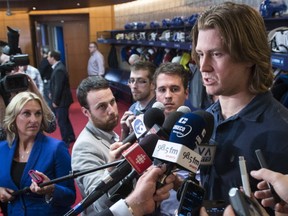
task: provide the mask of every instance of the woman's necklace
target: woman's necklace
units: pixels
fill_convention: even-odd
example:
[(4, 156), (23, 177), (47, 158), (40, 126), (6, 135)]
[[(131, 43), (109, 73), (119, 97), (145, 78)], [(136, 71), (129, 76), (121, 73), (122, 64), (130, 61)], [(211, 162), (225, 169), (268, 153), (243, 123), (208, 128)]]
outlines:
[(23, 159), (29, 156), (30, 152), (30, 150), (25, 151), (21, 152), (19, 150), (19, 156), (22, 160)]
[(26, 159), (27, 159), (31, 151), (31, 149), (27, 150), (20, 150), (22, 151), (18, 150), (18, 155), (19, 159), (23, 159), (21, 160)]

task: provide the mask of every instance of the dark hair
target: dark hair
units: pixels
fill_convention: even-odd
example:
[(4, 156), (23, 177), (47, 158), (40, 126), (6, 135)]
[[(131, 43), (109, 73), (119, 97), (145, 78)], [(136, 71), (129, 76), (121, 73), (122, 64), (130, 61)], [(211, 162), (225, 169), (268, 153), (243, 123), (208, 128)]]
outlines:
[(230, 55), (233, 61), (238, 62), (250, 62), (254, 64), (251, 70), (249, 82), (249, 91), (254, 94), (265, 92), (271, 87), (273, 81), (273, 77), (270, 52), (265, 25), (263, 19), (258, 11), (248, 5), (229, 2), (226, 2), (215, 6), (203, 12), (198, 19), (192, 30), (192, 57), (196, 62), (199, 67), (199, 58), (195, 49), (197, 45), (199, 30), (212, 29), (218, 29), (221, 36), (223, 46)]
[(156, 87), (157, 87), (157, 82), (156, 84), (157, 78), (160, 74), (164, 74), (177, 75), (181, 78), (184, 89), (187, 89), (188, 87), (188, 80), (189, 74), (181, 64), (177, 63), (165, 62), (167, 63), (162, 63), (157, 69), (154, 74), (154, 75), (153, 79)]
[(107, 80), (101, 76), (90, 76), (82, 80), (77, 89), (76, 92), (77, 97), (78, 101), (82, 107), (84, 107), (89, 110), (89, 106), (87, 100), (87, 95), (89, 91), (94, 90), (106, 89), (109, 88), (109, 84)]
[(61, 57), (61, 53), (59, 51), (53, 50), (51, 51), (50, 52), (50, 57), (53, 57), (56, 61), (60, 61)]
[(153, 77), (157, 67), (152, 62), (146, 61), (137, 61), (129, 67), (131, 71), (146, 70), (149, 72), (148, 77), (150, 81), (153, 80)]

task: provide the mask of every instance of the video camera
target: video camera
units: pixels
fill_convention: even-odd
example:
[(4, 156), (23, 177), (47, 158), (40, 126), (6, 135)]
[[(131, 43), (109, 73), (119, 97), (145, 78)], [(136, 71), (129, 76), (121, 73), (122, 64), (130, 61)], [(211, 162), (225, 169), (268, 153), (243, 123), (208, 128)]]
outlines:
[(0, 65), (1, 78), (0, 79), (0, 94), (3, 98), (6, 105), (9, 103), (10, 93), (15, 92), (24, 91), (28, 89), (28, 80), (26, 75), (24, 74), (19, 73), (13, 74), (9, 74), (15, 67), (23, 65), (28, 65), (29, 63), (29, 58), (27, 54), (20, 54), (18, 55), (10, 56), (10, 57), (9, 61), (4, 63), (5, 64)]
[(0, 95), (3, 97), (6, 107), (9, 102), (10, 97), (10, 93), (15, 92), (24, 91), (28, 89), (28, 80), (26, 75), (20, 73), (12, 74), (8, 74), (18, 66), (29, 65), (29, 59), (28, 54), (17, 54), (22, 51), (18, 48), (19, 36), (19, 32), (7, 26), (8, 32), (7, 34), (8, 38), (8, 44), (2, 47), (2, 51), (1, 52), (9, 56), (9, 60), (5, 62), (0, 65)]

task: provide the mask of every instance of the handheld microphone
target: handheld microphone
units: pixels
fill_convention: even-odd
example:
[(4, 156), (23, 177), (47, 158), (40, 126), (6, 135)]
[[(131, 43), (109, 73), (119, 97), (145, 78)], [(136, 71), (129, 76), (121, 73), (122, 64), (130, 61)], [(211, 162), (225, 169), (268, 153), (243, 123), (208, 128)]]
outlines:
[(161, 160), (163, 163), (167, 163), (167, 170), (160, 181), (160, 185), (162, 185), (167, 177), (171, 172), (173, 170), (175, 165), (190, 171), (191, 172), (196, 173), (201, 161), (201, 155), (191, 150), (201, 143), (204, 138), (207, 134), (205, 126), (206, 124), (204, 119), (200, 116), (193, 113), (187, 113), (182, 116), (176, 123), (173, 127), (168, 141), (159, 140), (156, 146), (152, 156), (157, 159)]
[(151, 134), (143, 138), (139, 145), (136, 143), (124, 152), (123, 155), (127, 160), (121, 163), (108, 175), (98, 182), (98, 183), (94, 190), (83, 200), (68, 212), (64, 216), (72, 215), (76, 216), (89, 206), (114, 186), (126, 176), (130, 173), (131, 169), (131, 165), (140, 174), (146, 170), (152, 163), (151, 156), (159, 136)]
[(22, 194), (31, 192), (30, 187), (28, 186), (26, 187), (25, 187), (22, 189), (15, 191), (10, 195), (14, 196), (17, 196)]
[(169, 114), (166, 118), (162, 126), (162, 127), (156, 124), (155, 123), (151, 129), (146, 133), (149, 134), (156, 134), (158, 135), (160, 139), (164, 140), (168, 140), (169, 138), (169, 136), (174, 125), (183, 114), (184, 116), (184, 113), (177, 111)]
[(152, 106), (152, 108), (157, 108), (161, 110), (163, 113), (165, 109), (165, 108), (164, 104), (158, 101), (156, 101)]
[[(79, 171), (81, 170), (75, 170), (71, 171), (69, 175), (63, 176), (49, 181), (38, 183), (39, 188), (40, 187), (44, 187), (48, 185), (55, 184), (59, 182), (65, 181), (69, 179), (73, 178), (73, 179), (79, 176), (81, 176), (93, 172), (117, 165), (124, 161), (126, 159), (123, 159), (116, 161), (102, 165), (96, 167), (96, 168), (85, 170)], [(10, 195), (15, 196), (16, 196), (20, 195), (24, 193), (31, 193), (30, 186), (27, 186), (22, 189), (15, 191)], [(34, 174), (35, 176), (35, 173)], [(31, 177), (32, 179), (32, 176)]]
[(150, 128), (155, 124), (161, 125), (163, 124), (165, 120), (165, 116), (162, 110), (158, 108), (151, 108), (147, 110), (144, 115), (144, 118), (143, 118), (145, 126), (149, 129)]
[(214, 116), (210, 113), (203, 110), (197, 110), (192, 113), (199, 115), (203, 118), (205, 122), (206, 134), (203, 138), (202, 142), (198, 145), (197, 144), (196, 148), (193, 150), (202, 156), (201, 162), (201, 166), (207, 166), (212, 165), (214, 160), (216, 151), (216, 146), (218, 146), (214, 143), (210, 142), (210, 139), (212, 135), (214, 128)]
[(184, 113), (184, 114), (192, 112), (191, 111), (191, 109), (187, 106), (181, 106), (176, 110), (183, 113)]
[(133, 143), (138, 139), (141, 137), (145, 136), (147, 132), (148, 132), (146, 128), (150, 128), (151, 127), (155, 124), (162, 125), (164, 121), (165, 117), (163, 112), (160, 109), (156, 108), (149, 108), (151, 109), (147, 110), (143, 116), (140, 115), (132, 122), (133, 132), (128, 135), (124, 140), (121, 141), (124, 143), (129, 143), (127, 142)]
[(214, 128), (215, 120), (214, 121), (214, 116), (210, 113), (206, 111), (202, 110), (197, 110), (193, 112), (194, 114), (198, 115), (204, 119), (205, 123), (205, 130), (206, 134), (203, 138), (202, 143), (199, 145), (204, 144), (208, 144), (213, 132)]

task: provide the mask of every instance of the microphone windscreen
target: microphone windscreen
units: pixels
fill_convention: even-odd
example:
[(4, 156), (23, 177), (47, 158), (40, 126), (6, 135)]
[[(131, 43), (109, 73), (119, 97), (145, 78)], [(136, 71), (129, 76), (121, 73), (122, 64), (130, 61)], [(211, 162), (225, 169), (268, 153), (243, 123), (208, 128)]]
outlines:
[(163, 111), (164, 111), (165, 107), (164, 104), (158, 101), (156, 101), (152, 106), (152, 108), (157, 108)]
[(165, 117), (164, 112), (157, 108), (149, 108), (145, 113), (143, 119), (144, 119), (144, 123), (147, 129), (148, 128), (152, 128), (154, 124), (160, 125), (161, 127), (165, 119)]
[(181, 144), (189, 148), (189, 149), (193, 149), (202, 142), (205, 133), (205, 124), (206, 124), (203, 118), (195, 114), (191, 113), (187, 113), (182, 116), (176, 123), (173, 127), (169, 138), (169, 141)]
[(182, 112), (176, 112), (178, 111), (174, 112), (173, 112), (168, 115), (165, 120), (162, 127), (165, 132), (166, 132), (169, 136), (174, 125), (180, 118), (183, 114)]
[(208, 143), (211, 138), (214, 128), (214, 116), (210, 113), (206, 111), (202, 110), (197, 110), (193, 112), (194, 114), (198, 115), (203, 118), (205, 122), (205, 126), (206, 134), (203, 138), (202, 142), (203, 144)]
[(191, 109), (187, 106), (181, 106), (176, 110), (178, 111), (183, 113), (184, 114), (192, 112), (191, 111)]
[(155, 134), (148, 134), (150, 135), (146, 135), (139, 143), (139, 144), (146, 153), (150, 158), (152, 160), (153, 160), (152, 155), (156, 146), (157, 142), (159, 139), (159, 137)]

